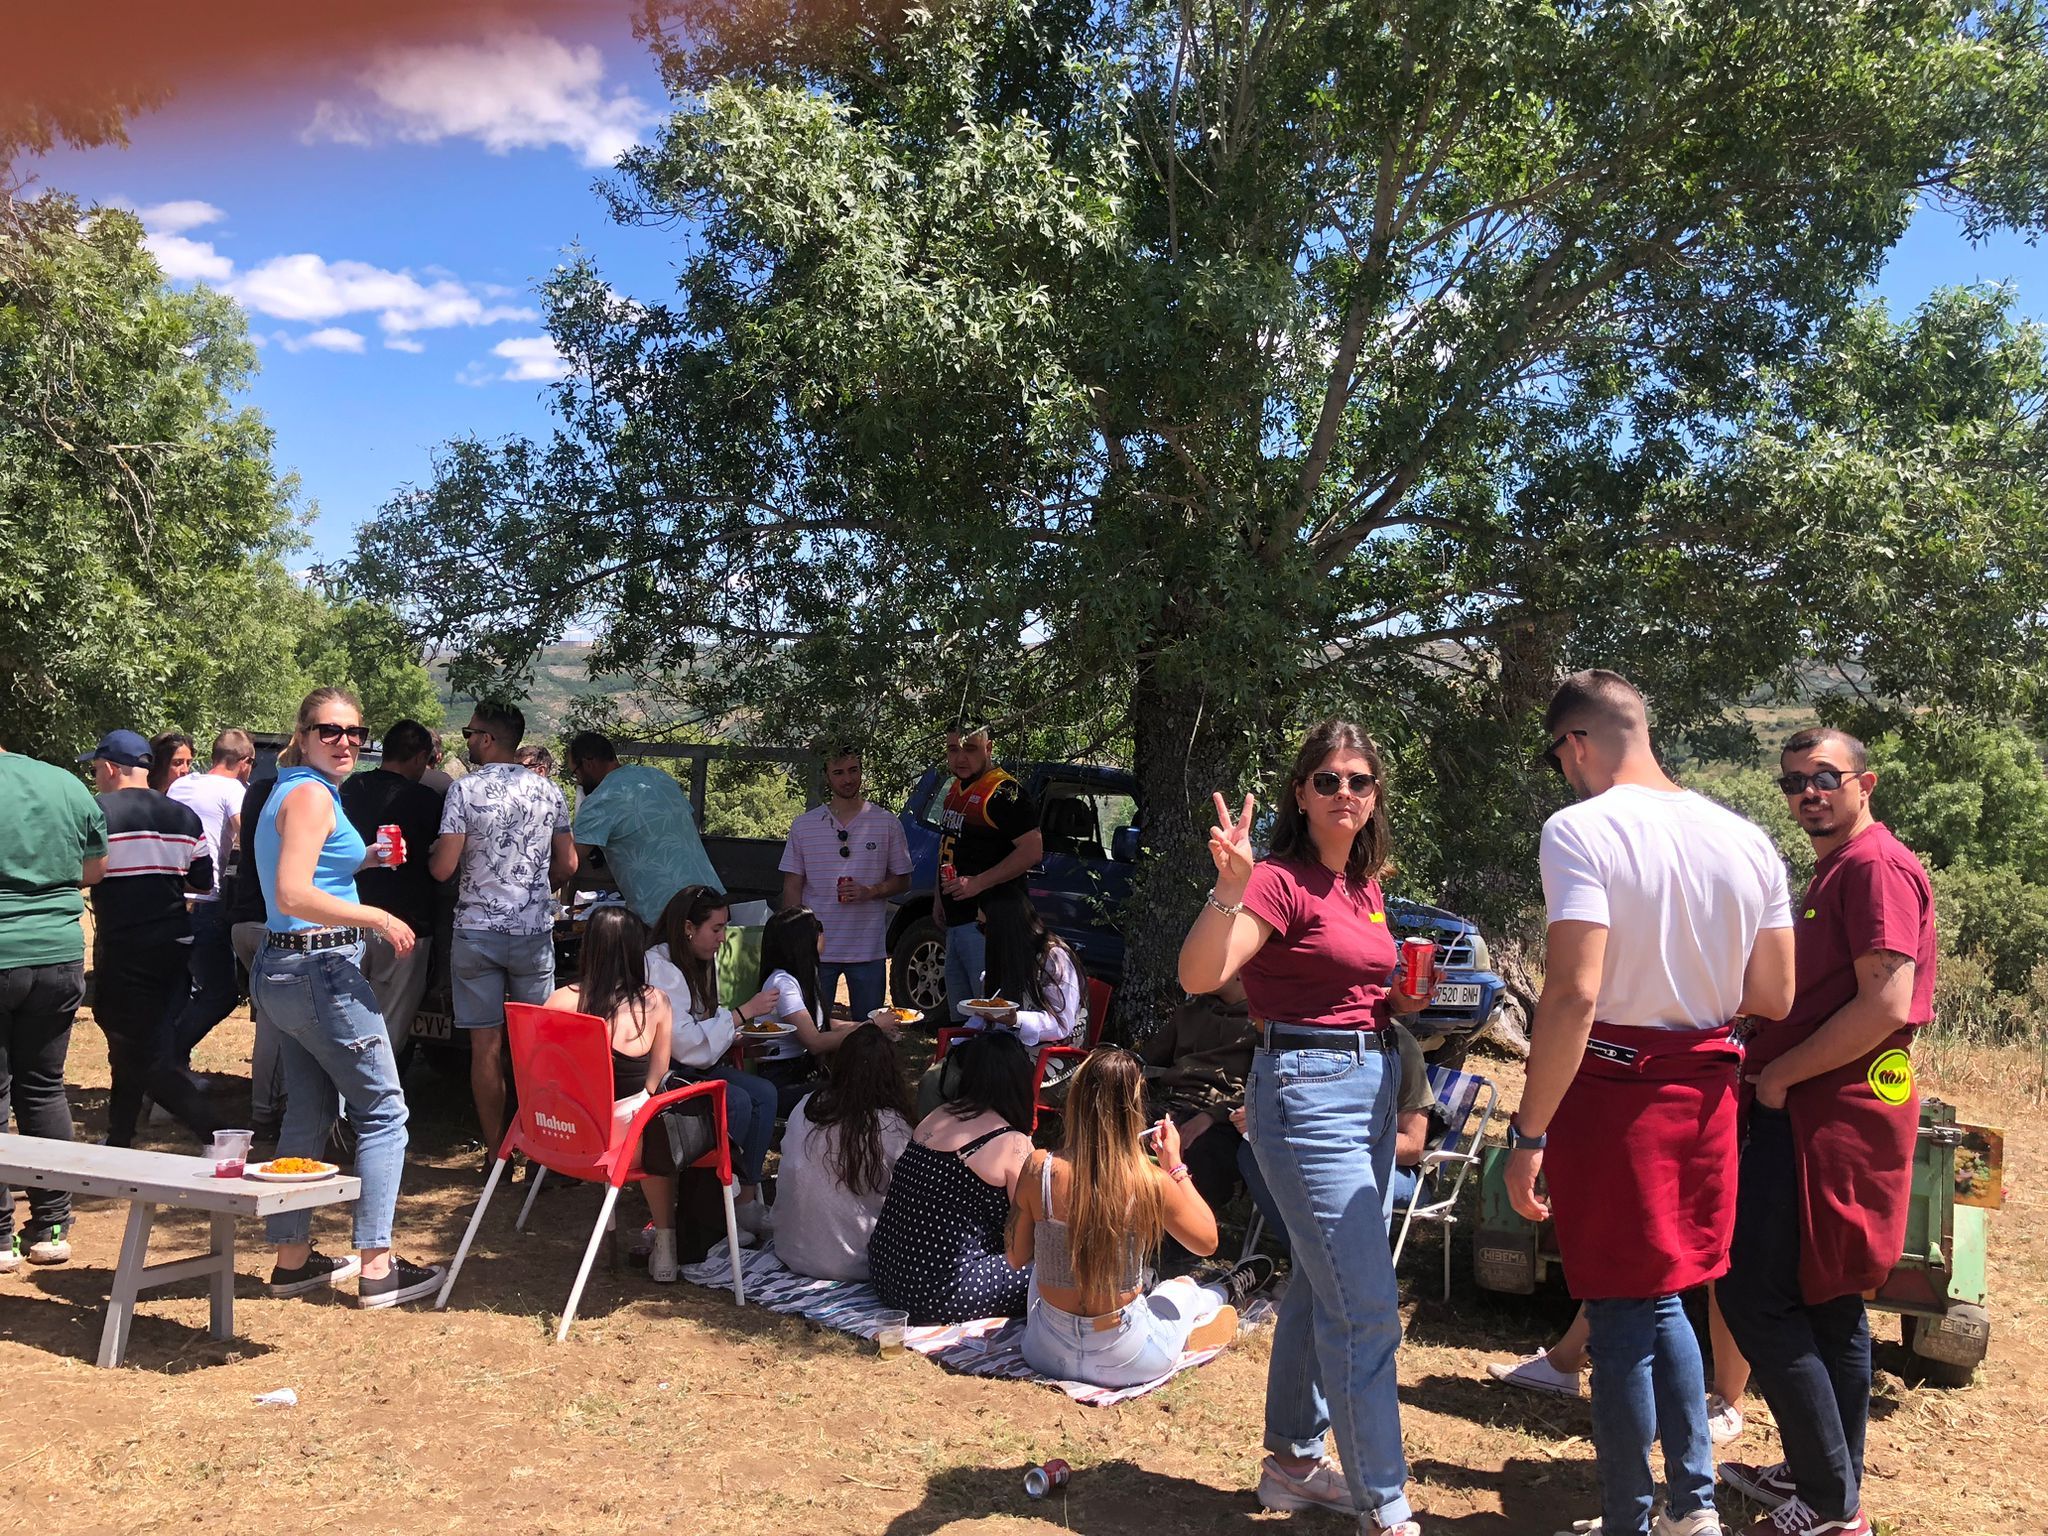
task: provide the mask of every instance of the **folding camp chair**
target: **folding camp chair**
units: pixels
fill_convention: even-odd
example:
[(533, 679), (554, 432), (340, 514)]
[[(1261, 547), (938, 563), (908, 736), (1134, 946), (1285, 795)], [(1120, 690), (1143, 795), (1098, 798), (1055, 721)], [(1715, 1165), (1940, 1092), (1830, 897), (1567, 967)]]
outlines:
[[(1435, 1111), (1445, 1128), (1441, 1141), (1424, 1155), (1414, 1193), (1403, 1213), (1392, 1257), (1397, 1267), (1411, 1226), (1417, 1220), (1441, 1223), (1444, 1227), (1442, 1300), (1449, 1301), (1451, 1286), (1451, 1228), (1459, 1219), (1455, 1211), (1463, 1183), (1475, 1165), (1497, 1103), (1498, 1089), (1489, 1079), (1474, 1073), (1431, 1066), (1427, 1074), (1435, 1099)], [(1455, 1169), (1446, 1186), (1439, 1189), (1445, 1169)]]
[(522, 1152), (537, 1165), (534, 1186), (517, 1222), (521, 1230), (544, 1172), (606, 1184), (603, 1203), (555, 1336), (558, 1342), (566, 1339), (601, 1242), (609, 1228), (622, 1186), (647, 1176), (637, 1162), (642, 1136), (656, 1115), (672, 1104), (695, 1099), (708, 1103), (713, 1123), (713, 1149), (692, 1166), (715, 1170), (722, 1184), (735, 1301), (744, 1304), (724, 1082), (712, 1079), (650, 1096), (624, 1128), (614, 1126), (613, 1073), (608, 1025), (596, 1016), (525, 1004), (506, 1004), (507, 1034), (519, 1096), (518, 1106), (435, 1304), (444, 1309), (489, 1203), (514, 1150)]

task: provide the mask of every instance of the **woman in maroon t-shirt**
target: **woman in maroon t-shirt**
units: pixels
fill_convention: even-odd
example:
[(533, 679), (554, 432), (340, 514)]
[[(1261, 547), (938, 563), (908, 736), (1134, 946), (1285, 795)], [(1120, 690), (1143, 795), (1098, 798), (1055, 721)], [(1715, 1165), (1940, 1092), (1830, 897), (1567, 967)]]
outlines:
[[(1303, 745), (1277, 812), (1270, 859), (1255, 866), (1250, 844), (1251, 796), (1234, 822), (1220, 793), (1210, 844), (1218, 879), (1180, 952), (1180, 982), (1190, 993), (1211, 993), (1233, 976), (1241, 977), (1262, 1038), (1247, 1085), (1245, 1133), (1285, 1222), (1297, 1278), (1282, 1303), (1271, 1356), (1260, 1500), (1269, 1509), (1331, 1508), (1402, 1536), (1419, 1536), (1406, 1495), (1394, 1356), (1402, 1335), (1384, 1211), (1394, 1155), (1399, 1062), (1386, 1030), (1390, 1005), (1408, 1011), (1422, 1006), (1389, 991), (1398, 955), (1377, 878), (1390, 838), (1377, 749), (1357, 726), (1333, 719), (1314, 728)], [(1325, 1434), (1333, 1422), (1325, 1389), (1338, 1406), (1341, 1470), (1325, 1457)]]

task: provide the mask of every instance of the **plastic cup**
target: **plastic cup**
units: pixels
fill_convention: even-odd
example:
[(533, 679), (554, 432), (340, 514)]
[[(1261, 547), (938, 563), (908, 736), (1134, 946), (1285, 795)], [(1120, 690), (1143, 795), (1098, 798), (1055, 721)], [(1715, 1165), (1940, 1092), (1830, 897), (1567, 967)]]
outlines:
[(243, 1175), (247, 1157), (253, 1141), (253, 1130), (221, 1129), (213, 1132), (212, 1153), (214, 1164), (214, 1176), (220, 1178), (237, 1178)]
[(902, 1355), (906, 1348), (906, 1332), (908, 1325), (908, 1314), (904, 1311), (881, 1312), (876, 1337), (878, 1356), (882, 1358), (891, 1358)]

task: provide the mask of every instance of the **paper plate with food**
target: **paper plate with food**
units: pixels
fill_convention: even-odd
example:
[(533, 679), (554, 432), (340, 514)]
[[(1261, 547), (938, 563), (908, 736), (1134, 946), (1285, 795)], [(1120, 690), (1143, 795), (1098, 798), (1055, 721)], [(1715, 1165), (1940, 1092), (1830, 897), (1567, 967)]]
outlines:
[(771, 1039), (795, 1033), (795, 1026), (776, 1019), (764, 1017), (742, 1023), (739, 1031), (744, 1037), (754, 1039)]
[(977, 1017), (990, 1024), (1004, 1024), (1014, 1022), (1018, 1009), (1017, 1003), (997, 998), (981, 998), (969, 999), (961, 1005), (964, 1011)]
[(337, 1175), (340, 1170), (338, 1165), (317, 1159), (294, 1157), (278, 1157), (265, 1163), (249, 1165), (245, 1171), (247, 1177), (266, 1182), (291, 1183), (313, 1182)]
[(871, 1022), (899, 1027), (905, 1027), (922, 1021), (925, 1016), (923, 1011), (913, 1008), (885, 1006), (873, 1010), (869, 1016)]

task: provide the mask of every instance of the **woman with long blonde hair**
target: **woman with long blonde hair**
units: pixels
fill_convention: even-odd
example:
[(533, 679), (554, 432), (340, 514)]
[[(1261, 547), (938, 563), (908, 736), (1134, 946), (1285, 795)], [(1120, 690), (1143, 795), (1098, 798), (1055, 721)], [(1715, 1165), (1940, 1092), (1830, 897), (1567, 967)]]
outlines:
[(1219, 1240), (1214, 1216), (1192, 1185), (1170, 1117), (1148, 1126), (1142, 1062), (1130, 1052), (1112, 1048), (1093, 1052), (1071, 1078), (1059, 1153), (1034, 1152), (1018, 1180), (1005, 1252), (1012, 1267), (1033, 1266), (1023, 1350), (1027, 1362), (1044, 1375), (1109, 1388), (1135, 1386), (1167, 1375), (1185, 1350), (1219, 1347), (1235, 1336), (1238, 1306), (1272, 1278), (1272, 1261), (1255, 1256), (1206, 1286), (1183, 1276), (1149, 1286), (1149, 1262), (1168, 1233), (1195, 1255), (1212, 1255)]

